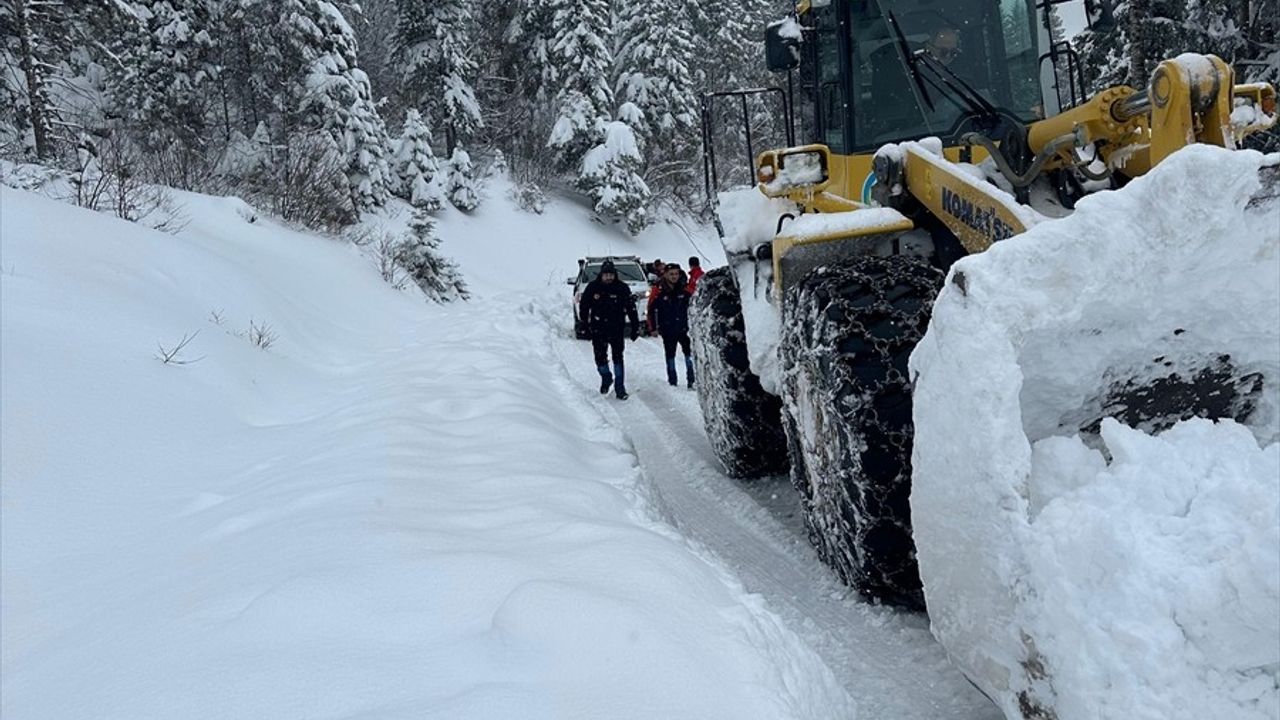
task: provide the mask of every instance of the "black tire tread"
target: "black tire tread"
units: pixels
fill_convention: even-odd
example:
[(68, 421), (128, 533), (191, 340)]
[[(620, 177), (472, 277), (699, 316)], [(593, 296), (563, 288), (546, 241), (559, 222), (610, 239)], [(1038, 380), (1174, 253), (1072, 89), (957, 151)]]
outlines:
[(911, 384), (907, 366), (910, 354), (926, 330), (932, 305), (944, 277), (941, 272), (916, 257), (855, 257), (842, 264), (816, 268), (787, 292), (781, 346), (784, 411), (793, 482), (800, 494), (811, 541), (821, 557), (843, 581), (874, 601), (923, 610), (924, 602), (911, 532), (910, 505), (912, 426)]
[(730, 477), (749, 478), (785, 472), (787, 468), (786, 438), (781, 425), (781, 399), (763, 389), (757, 376), (751, 372), (738, 290), (730, 267), (721, 267), (707, 272), (699, 281), (689, 310), (690, 331), (698, 397), (708, 437), (715, 454)]

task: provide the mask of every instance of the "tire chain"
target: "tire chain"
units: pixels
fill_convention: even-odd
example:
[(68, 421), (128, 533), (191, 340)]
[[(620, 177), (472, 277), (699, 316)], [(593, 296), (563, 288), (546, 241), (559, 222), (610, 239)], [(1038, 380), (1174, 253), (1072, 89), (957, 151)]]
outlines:
[[(783, 382), (793, 469), (792, 479), (802, 497), (810, 538), (822, 558), (842, 580), (872, 599), (923, 610), (923, 599), (910, 530), (910, 456), (913, 438), (907, 358), (927, 328), (932, 302), (941, 285), (942, 272), (911, 258), (859, 257), (843, 265), (818, 267), (788, 292), (782, 344)], [(803, 402), (813, 423), (798, 422)], [(810, 426), (817, 437), (804, 438)]]
[(715, 453), (730, 476), (742, 478), (785, 472), (788, 458), (781, 423), (781, 400), (762, 389), (758, 378), (750, 372), (743, 319), (731, 268), (724, 267), (710, 271), (700, 280), (690, 308), (690, 331), (697, 381), (696, 388), (709, 439)]

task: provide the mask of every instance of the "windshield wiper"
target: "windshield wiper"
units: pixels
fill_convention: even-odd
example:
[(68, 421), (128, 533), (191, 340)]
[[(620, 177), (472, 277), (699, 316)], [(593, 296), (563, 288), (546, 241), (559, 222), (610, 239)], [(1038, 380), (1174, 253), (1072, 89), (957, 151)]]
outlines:
[(938, 79), (929, 79), (939, 90), (950, 90), (950, 94), (944, 91), (944, 95), (961, 106), (962, 110), (967, 110), (981, 116), (994, 117), (999, 115), (999, 110), (971, 85), (925, 49), (916, 51), (917, 63), (922, 64), (936, 75)]
[(909, 44), (893, 12), (889, 12), (886, 16), (897, 38), (897, 45), (900, 56), (905, 64), (916, 87), (916, 93), (918, 97), (928, 108), (929, 112), (935, 112), (935, 107), (930, 97), (924, 80), (919, 71), (915, 54), (911, 50)]

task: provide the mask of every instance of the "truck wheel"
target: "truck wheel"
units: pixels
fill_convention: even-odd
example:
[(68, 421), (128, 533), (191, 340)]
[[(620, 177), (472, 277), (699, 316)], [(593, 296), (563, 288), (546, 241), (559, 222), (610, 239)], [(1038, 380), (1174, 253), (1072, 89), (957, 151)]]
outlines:
[(843, 264), (816, 268), (788, 291), (785, 304), (781, 353), (785, 421), (794, 483), (801, 496), (810, 538), (822, 558), (842, 580), (873, 600), (923, 611), (924, 601), (912, 537), (909, 501), (913, 428), (908, 358), (927, 328), (932, 304), (942, 284), (944, 274), (916, 257), (856, 257)]
[(781, 473), (787, 469), (786, 439), (781, 424), (781, 399), (763, 390), (757, 376), (750, 371), (740, 300), (731, 269), (726, 267), (709, 271), (701, 279), (692, 299), (689, 315), (697, 391), (706, 429), (713, 451), (730, 477), (744, 478)]

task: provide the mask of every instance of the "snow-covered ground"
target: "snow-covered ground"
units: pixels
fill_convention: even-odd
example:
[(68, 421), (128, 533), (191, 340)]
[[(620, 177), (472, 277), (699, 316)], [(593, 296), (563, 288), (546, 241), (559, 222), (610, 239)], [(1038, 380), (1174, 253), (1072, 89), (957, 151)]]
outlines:
[[(0, 421), (3, 688), (0, 715), (24, 719), (81, 717), (870, 718), (993, 720), (999, 714), (949, 666), (922, 618), (865, 606), (831, 581), (803, 539), (783, 477), (746, 492), (714, 467), (691, 391), (664, 385), (660, 346), (646, 339), (630, 347), (633, 398), (626, 406), (597, 395), (587, 344), (571, 339), (567, 285), (580, 254), (610, 252), (679, 258), (717, 251), (714, 238), (662, 224), (631, 241), (569, 202), (554, 200), (542, 217), (519, 212), (500, 199), (502, 182), (494, 180), (489, 203), (471, 217), (447, 210), (439, 226), (445, 251), (458, 259), (477, 297), (468, 303), (434, 307), (386, 285), (354, 246), (281, 228), (235, 200), (178, 194), (187, 226), (167, 235), (10, 188), (0, 189)], [(186, 338), (191, 340), (167, 365), (159, 358)]]
[[(653, 514), (630, 444), (571, 386), (548, 340), (548, 325), (534, 304), (494, 300), (440, 309), (388, 288), (349, 245), (292, 232), (263, 219), (248, 224), (238, 201), (182, 196), (190, 225), (170, 236), (8, 188), (0, 191), (3, 282), (3, 716), (17, 718), (128, 717), (853, 718), (853, 702), (818, 655), (734, 579)], [(156, 358), (186, 335), (194, 338), (170, 365)], [(264, 349), (252, 343), (250, 321), (276, 338)], [(468, 237), (518, 254), (513, 238)]]

